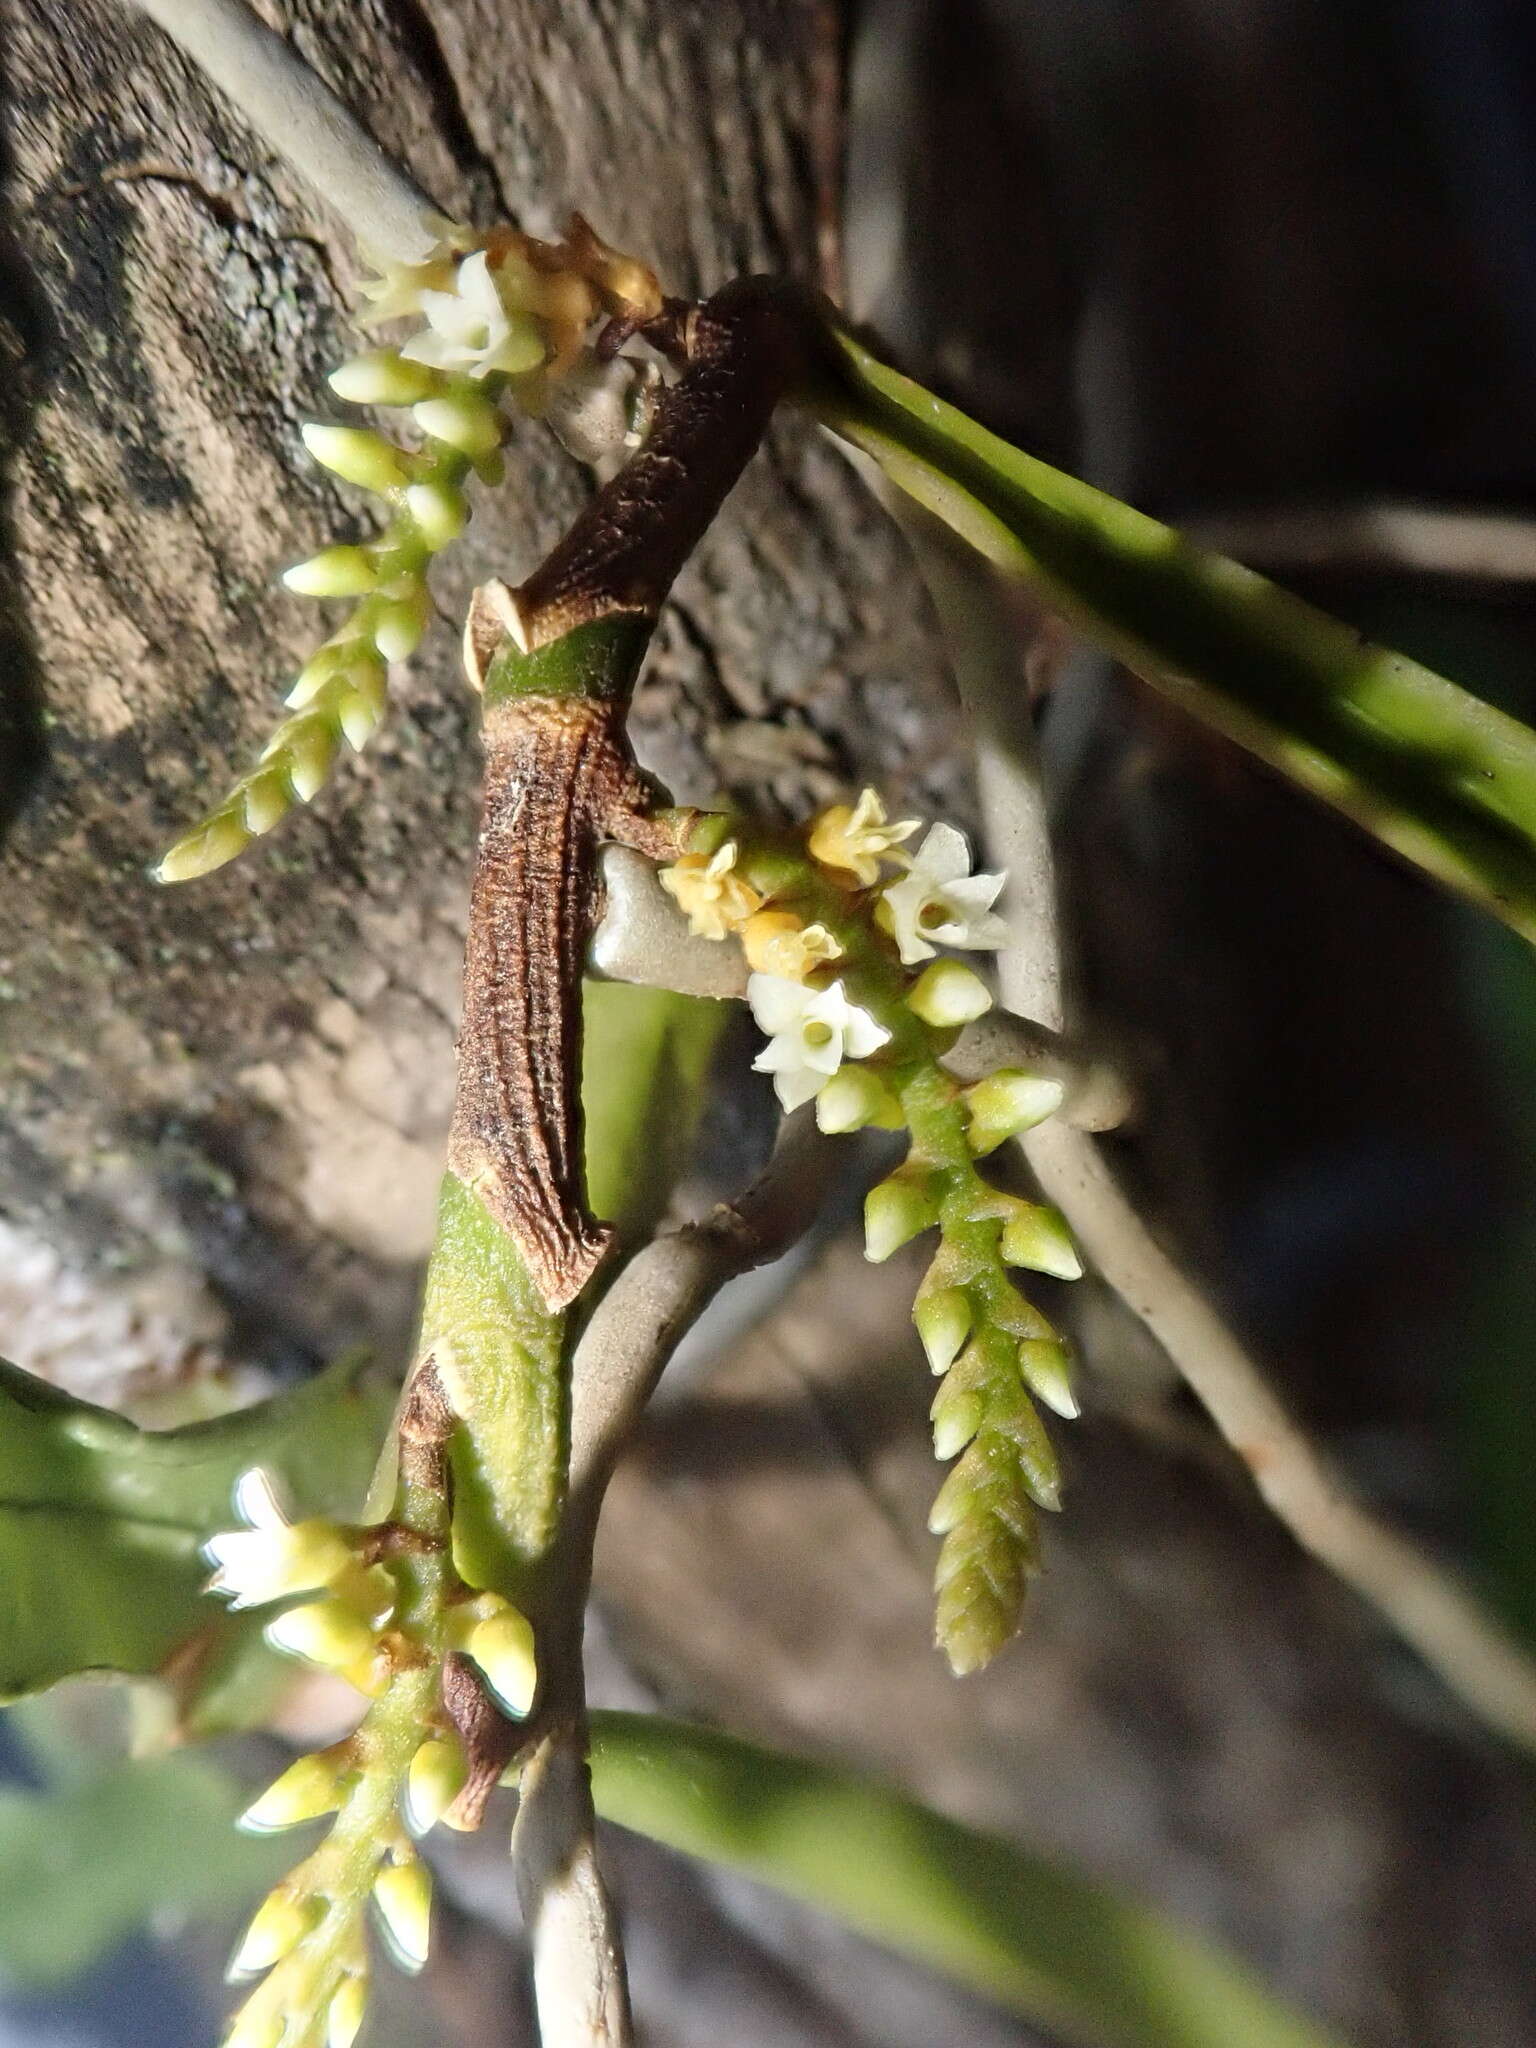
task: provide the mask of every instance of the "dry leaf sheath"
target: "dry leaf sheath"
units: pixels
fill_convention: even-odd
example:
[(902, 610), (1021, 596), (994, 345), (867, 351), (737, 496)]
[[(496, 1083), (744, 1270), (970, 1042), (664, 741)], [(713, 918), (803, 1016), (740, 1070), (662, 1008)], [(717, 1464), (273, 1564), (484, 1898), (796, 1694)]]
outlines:
[(485, 806), (472, 894), (450, 1166), (511, 1236), (551, 1311), (575, 1299), (604, 1256), (612, 1233), (587, 1213), (582, 1197), (578, 1059), (579, 991), (583, 957), (601, 908), (597, 855), (603, 841), (617, 841), (660, 861), (677, 857), (681, 821), (659, 818), (629, 753), (623, 724), (631, 687), (669, 586), (754, 451), (777, 402), (802, 361), (795, 296), (749, 280), (692, 309), (669, 308), (650, 328), (685, 366), (661, 401), (648, 442), (596, 498), (538, 571), (516, 592), (497, 584), (478, 594), (466, 632), (466, 665), (485, 698)]

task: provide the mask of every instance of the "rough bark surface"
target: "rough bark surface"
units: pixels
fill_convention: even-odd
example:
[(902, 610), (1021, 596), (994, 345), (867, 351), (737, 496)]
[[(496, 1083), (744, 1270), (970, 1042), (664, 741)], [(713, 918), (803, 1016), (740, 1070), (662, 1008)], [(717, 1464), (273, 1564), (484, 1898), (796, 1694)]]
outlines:
[[(11, 27), (11, 350), (27, 360), (10, 498), (14, 662), (4, 796), (11, 822), (0, 911), (4, 1084), (0, 1209), (92, 1259), (205, 1272), (239, 1349), (309, 1357), (361, 1336), (395, 1338), (406, 1323), (449, 1111), (451, 1042), (480, 765), (452, 630), (439, 631), (395, 683), (395, 707), (375, 743), (279, 834), (213, 879), (162, 892), (145, 877), (160, 847), (260, 749), (296, 665), (322, 630), (319, 609), (274, 587), (274, 573), (325, 538), (358, 531), (359, 502), (306, 460), (297, 436), (304, 417), (344, 417), (322, 378), (347, 349), (345, 226), (292, 181), (151, 26), (108, 0), (26, 0)], [(822, 0), (681, 7), (668, 0), (365, 0), (267, 11), (445, 209), (553, 231), (573, 206), (687, 293), (760, 268), (815, 278), (830, 205), (825, 68), (835, 22)], [(882, 517), (831, 450), (791, 427), (776, 434), (677, 588), (634, 718), (641, 756), (686, 800), (742, 788), (798, 805), (861, 773), (901, 785), (955, 774), (925, 611)], [(454, 622), (477, 581), (525, 576), (569, 521), (589, 486), (544, 430), (529, 426), (440, 578), (436, 599)]]

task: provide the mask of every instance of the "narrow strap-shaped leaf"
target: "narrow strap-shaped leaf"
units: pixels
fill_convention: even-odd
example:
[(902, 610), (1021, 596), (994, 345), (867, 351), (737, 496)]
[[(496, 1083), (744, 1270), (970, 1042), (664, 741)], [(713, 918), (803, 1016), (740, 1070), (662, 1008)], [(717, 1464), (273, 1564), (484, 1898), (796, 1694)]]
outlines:
[(839, 334), (824, 381), (805, 398), (823, 422), (874, 459), (892, 480), (1007, 572), (1028, 580), (1069, 622), (1197, 716), (1347, 815), (1399, 854), (1536, 940), (1536, 733), (1418, 663), (1380, 647), (1238, 563), (1194, 548), (1172, 530), (1112, 497), (1016, 449)]
[(839, 1918), (860, 1932), (930, 1966), (1086, 2048), (1340, 2048), (1339, 2038), (1278, 2002), (1240, 1965), (1198, 1934), (1098, 1882), (951, 1820), (869, 1778), (763, 1748), (723, 1734), (634, 1713), (603, 1711), (592, 1715), (592, 1788), (600, 1815), (687, 1853), (731, 1866)]

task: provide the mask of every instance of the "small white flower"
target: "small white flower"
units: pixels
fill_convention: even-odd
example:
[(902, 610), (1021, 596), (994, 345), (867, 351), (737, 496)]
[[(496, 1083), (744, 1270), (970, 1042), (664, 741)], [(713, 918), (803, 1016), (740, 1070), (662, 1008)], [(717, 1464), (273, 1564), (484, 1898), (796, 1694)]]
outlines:
[(996, 950), (1007, 942), (1007, 925), (991, 908), (1006, 881), (1005, 873), (971, 875), (969, 847), (964, 835), (951, 825), (933, 825), (905, 875), (882, 893), (903, 964), (912, 965), (935, 958), (938, 944), (969, 950)]
[(235, 1507), (247, 1528), (217, 1533), (204, 1545), (204, 1556), (217, 1568), (208, 1590), (229, 1596), (233, 1608), (261, 1605), (296, 1593), (323, 1589), (348, 1572), (354, 1563), (353, 1552), (337, 1526), (319, 1518), (291, 1523), (282, 1509), (268, 1475), (258, 1467), (244, 1473), (235, 1488)]
[(769, 1037), (769, 1043), (754, 1061), (754, 1070), (771, 1073), (781, 1105), (789, 1112), (813, 1097), (846, 1059), (865, 1059), (892, 1036), (866, 1010), (849, 1002), (841, 979), (820, 991), (783, 976), (755, 972), (748, 979), (747, 996), (756, 1023)]
[(450, 291), (423, 289), (418, 298), (428, 327), (401, 346), (400, 355), (407, 360), (480, 378), (492, 372), (520, 373), (536, 367), (545, 358), (545, 343), (537, 323), (524, 313), (509, 313), (483, 248), (464, 258), (458, 266)]
[(852, 808), (842, 804), (828, 809), (815, 821), (808, 840), (809, 852), (821, 863), (854, 876), (860, 887), (870, 887), (878, 880), (882, 859), (905, 859), (896, 849), (919, 828), (918, 819), (889, 822), (882, 800), (873, 788), (865, 788)]

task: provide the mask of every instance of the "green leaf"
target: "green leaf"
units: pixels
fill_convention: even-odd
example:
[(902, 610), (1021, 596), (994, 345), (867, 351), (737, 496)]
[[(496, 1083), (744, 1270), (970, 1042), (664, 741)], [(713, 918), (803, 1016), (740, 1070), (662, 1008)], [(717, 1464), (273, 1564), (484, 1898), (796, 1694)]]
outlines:
[(1393, 850), (1536, 940), (1536, 733), (1411, 659), (1374, 646), (1351, 629), (1234, 562), (1196, 549), (1171, 530), (1123, 503), (1017, 450), (838, 334), (830, 374), (805, 400), (825, 423), (876, 461), (891, 479), (1003, 570), (1029, 581), (1055, 611), (1185, 708), (1351, 818)]
[(1189, 1929), (1100, 1884), (949, 1819), (874, 1781), (707, 1731), (628, 1712), (593, 1713), (593, 1794), (603, 1816), (685, 1852), (730, 1866), (835, 1916), (861, 1933), (932, 1967), (1074, 2042), (1108, 2048), (1342, 2048), (1336, 2036), (1279, 2003), (1237, 1962)]
[(196, 1639), (211, 1669), (259, 1632), (260, 1618), (231, 1615), (200, 1592), (209, 1574), (199, 1551), (210, 1532), (229, 1523), (233, 1482), (249, 1466), (262, 1463), (278, 1476), (300, 1513), (357, 1513), (392, 1403), (390, 1390), (364, 1384), (364, 1359), (354, 1355), (308, 1383), (231, 1416), (166, 1432), (144, 1431), (119, 1415), (82, 1403), (0, 1360), (0, 1698), (11, 1699), (83, 1670), (155, 1674)]
[(294, 1854), (290, 1839), (243, 1837), (233, 1824), (246, 1798), (225, 1772), (181, 1754), (166, 1759), (120, 1764), (42, 1793), (0, 1787), (0, 1980), (27, 1988), (55, 1985), (77, 1974), (128, 1935), (153, 1925), (162, 1930), (173, 1916), (204, 1918), (243, 1905), (280, 1876)]

